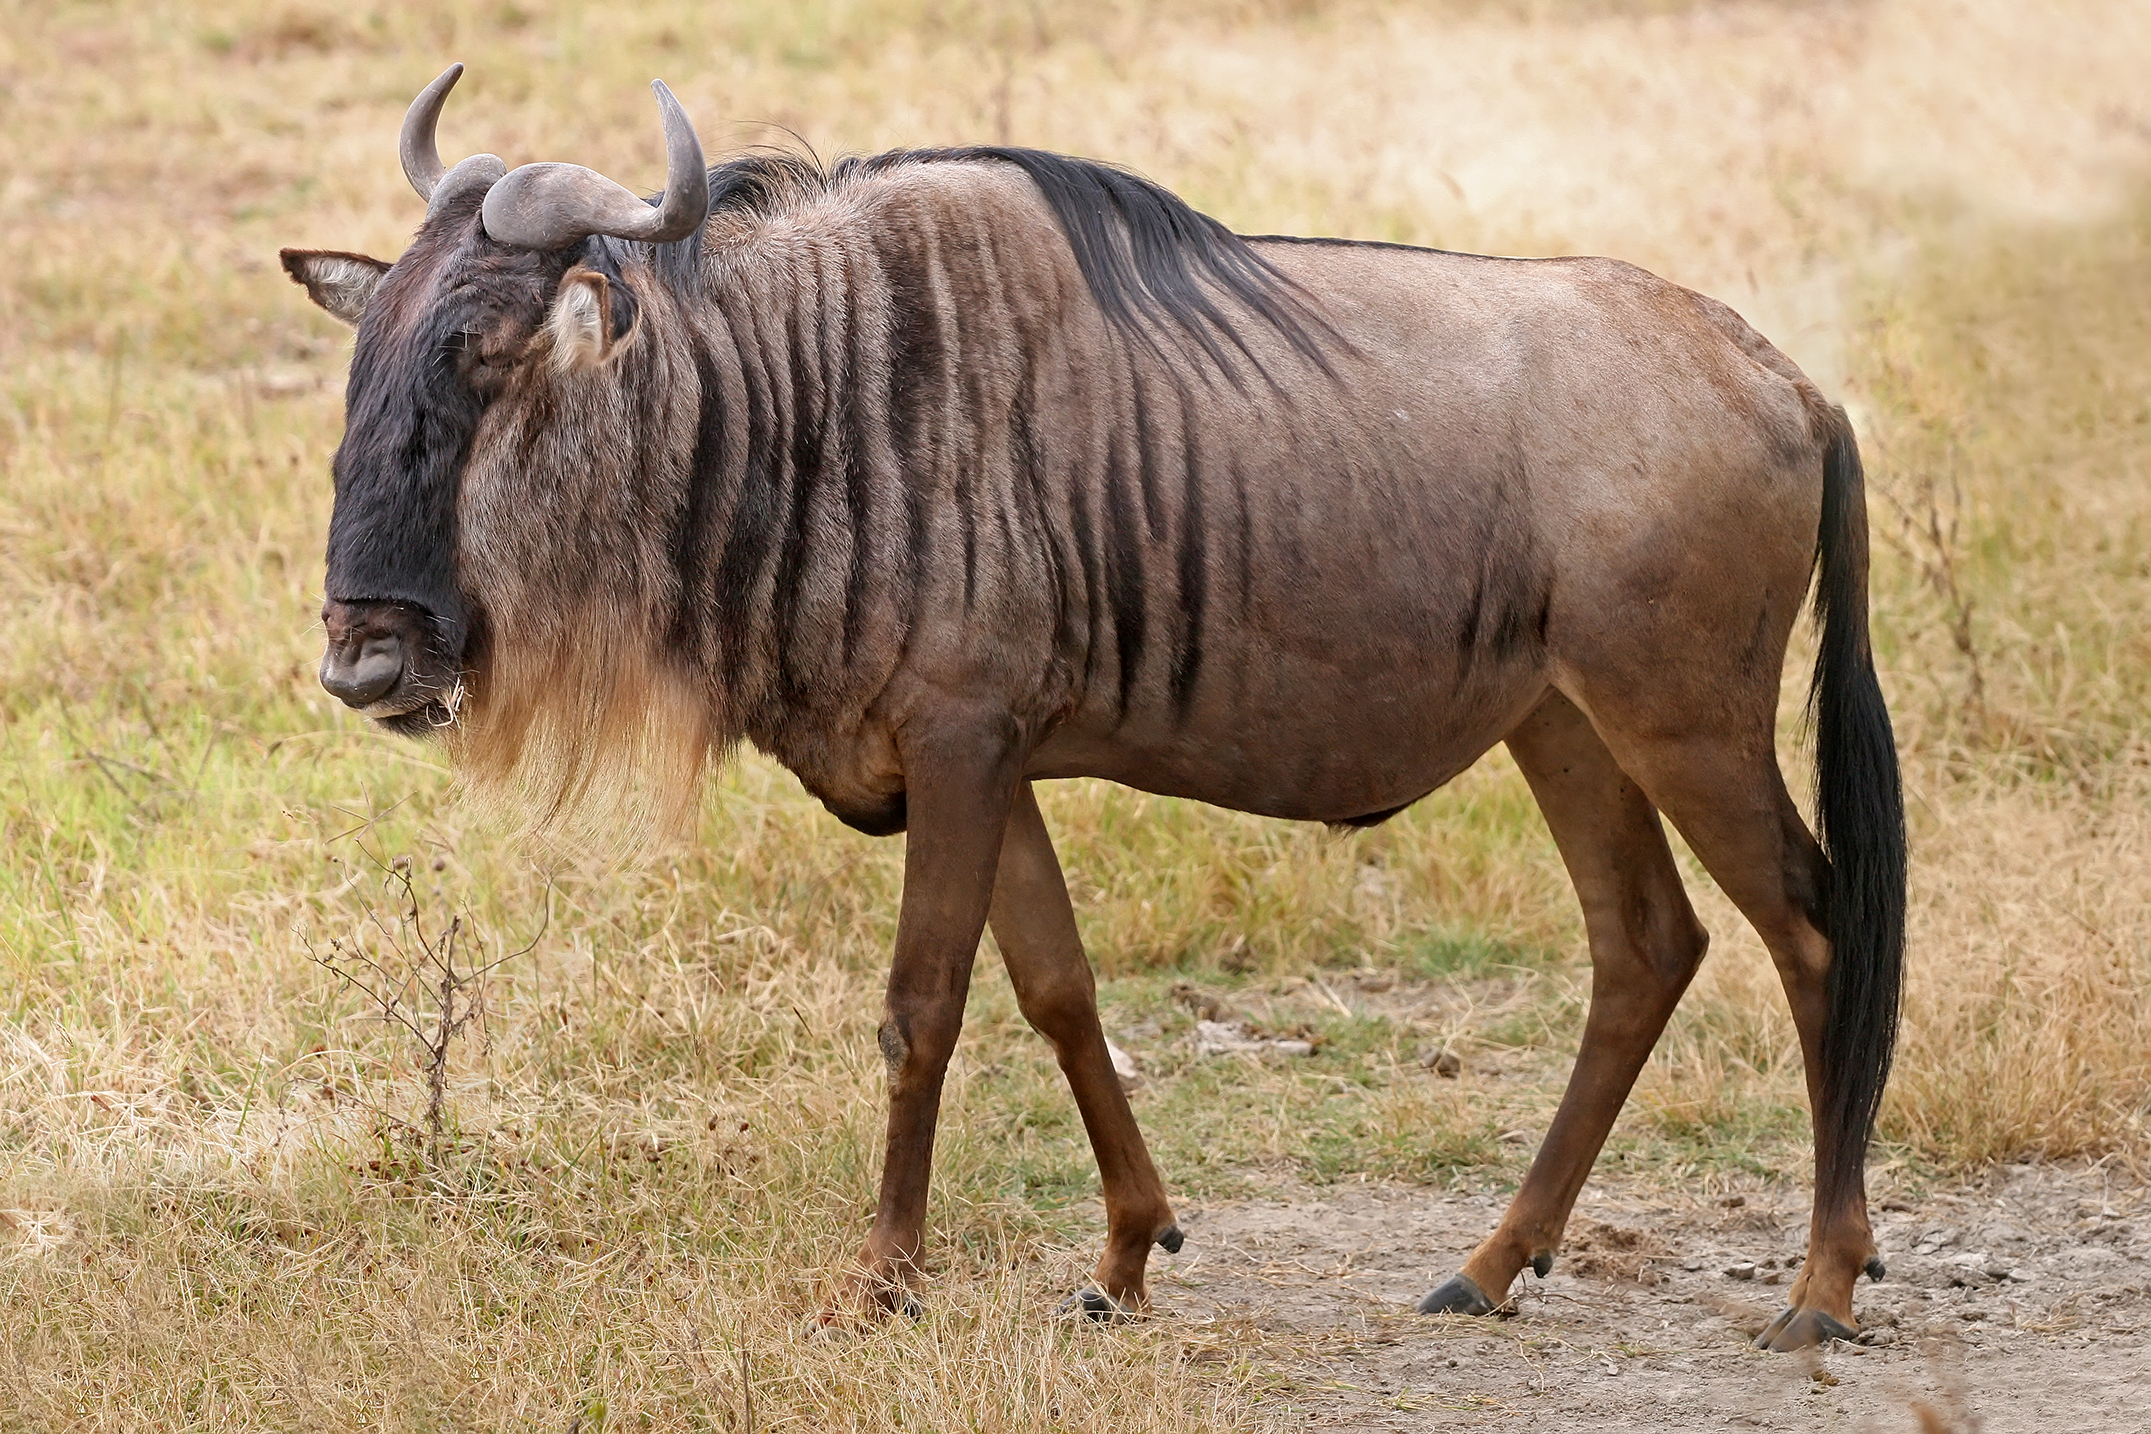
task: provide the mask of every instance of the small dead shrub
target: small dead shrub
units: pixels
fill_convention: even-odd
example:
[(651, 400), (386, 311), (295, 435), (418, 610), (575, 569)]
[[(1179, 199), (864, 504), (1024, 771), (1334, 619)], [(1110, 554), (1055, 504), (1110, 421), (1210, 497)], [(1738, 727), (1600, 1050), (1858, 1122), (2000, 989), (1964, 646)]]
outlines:
[[(449, 1059), (456, 1042), (472, 1026), (485, 1020), (485, 978), (501, 965), (534, 950), (544, 930), (523, 947), (483, 961), (471, 954), (476, 943), (464, 913), (449, 914), (445, 922), (429, 919), (411, 875), (412, 858), (403, 855), (381, 865), (387, 913), (371, 903), (360, 929), (351, 936), (331, 938), (326, 955), (309, 949), (309, 958), (337, 977), (344, 988), (360, 990), (373, 1004), (381, 1021), (406, 1031), (415, 1045), (426, 1092), (423, 1114), (424, 1159), (428, 1168), (438, 1170), (444, 1146)], [(394, 1117), (383, 1110), (384, 1125), (394, 1126)]]

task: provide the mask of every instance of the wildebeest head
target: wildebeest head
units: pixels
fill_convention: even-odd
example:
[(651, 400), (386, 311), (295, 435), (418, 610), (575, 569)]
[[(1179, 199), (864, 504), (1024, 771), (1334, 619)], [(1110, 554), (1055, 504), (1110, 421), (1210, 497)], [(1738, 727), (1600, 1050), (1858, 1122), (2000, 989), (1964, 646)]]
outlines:
[(580, 165), (541, 163), (510, 170), (494, 155), (474, 155), (448, 170), (439, 159), (433, 133), (443, 102), (463, 69), (455, 64), (421, 92), (404, 119), (402, 167), (429, 209), (411, 248), (392, 263), (344, 252), (283, 250), (283, 266), (320, 306), (358, 329), (347, 392), (347, 431), (334, 459), (335, 500), (328, 541), (321, 682), (337, 698), (400, 731), (418, 733), (450, 724), (487, 640), (488, 613), (459, 568), (462, 488), (476, 442), (505, 399), (544, 402), (544, 385), (608, 361), (636, 329), (639, 302), (622, 277), (608, 238), (662, 245), (695, 233), (708, 214), (708, 186), (701, 148), (685, 114), (662, 81), (655, 84), (668, 144), (668, 182), (662, 201), (652, 204)]

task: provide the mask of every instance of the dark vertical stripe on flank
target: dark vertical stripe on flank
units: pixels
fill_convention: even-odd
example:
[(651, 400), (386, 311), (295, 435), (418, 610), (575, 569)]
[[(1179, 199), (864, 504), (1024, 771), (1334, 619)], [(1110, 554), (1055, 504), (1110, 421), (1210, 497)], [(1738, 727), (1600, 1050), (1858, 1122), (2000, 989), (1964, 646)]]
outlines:
[(1150, 409), (1140, 371), (1131, 366), (1130, 377), (1133, 405), (1133, 429), (1137, 452), (1139, 482), (1147, 537), (1154, 541), (1162, 537), (1166, 519), (1153, 454), (1153, 437)]
[[(1056, 473), (1047, 471), (1032, 425), (1030, 392), (1027, 379), (1020, 411), (1022, 419), (1022, 466), (1017, 470), (1018, 490), (1025, 502), (1016, 515), (1020, 535), (1045, 563), (1052, 586), (1053, 618), (1053, 651), (1065, 659), (1077, 641), (1066, 529), (1053, 517)], [(1059, 469), (1059, 493), (1066, 499), (1073, 497), (1064, 465)]]
[(1129, 711), (1144, 652), (1146, 616), (1141, 539), (1136, 529), (1139, 519), (1131, 497), (1119, 443), (1109, 438), (1105, 483), (1106, 517), (1106, 568), (1118, 656), (1119, 716), (1124, 719)]
[[(887, 478), (897, 491), (877, 493), (893, 530), (899, 505), (902, 511), (903, 536), (896, 552), (886, 554), (893, 599), (906, 624), (897, 635), (900, 649), (908, 643), (909, 621), (915, 613), (925, 569), (926, 518), (918, 490), (921, 474), (931, 471), (934, 460), (932, 431), (925, 419), (928, 396), (944, 367), (942, 321), (927, 277), (930, 237), (910, 229), (876, 237), (876, 253), (888, 288), (887, 387), (885, 418), (894, 462)], [(870, 493), (881, 488), (879, 473), (869, 477)]]
[(690, 463), (685, 504), (673, 545), (673, 559), (680, 586), (680, 607), (672, 622), (673, 641), (713, 662), (721, 659), (722, 652), (700, 651), (707, 634), (704, 622), (722, 617), (707, 610), (716, 594), (712, 547), (717, 516), (717, 500), (723, 484), (722, 460), (726, 433), (721, 374), (706, 341), (692, 324), (687, 327), (700, 391), (695, 443)]
[(880, 256), (889, 287), (888, 423), (897, 460), (902, 470), (913, 475), (927, 466), (922, 451), (930, 440), (923, 418), (927, 392), (937, 384), (944, 365), (942, 322), (926, 272), (931, 261), (920, 249), (926, 241), (916, 233), (905, 233), (901, 250), (885, 239)]
[(911, 633), (916, 624), (922, 589), (933, 558), (929, 548), (931, 539), (927, 510), (915, 476), (905, 469), (899, 469), (906, 528), (904, 611), (905, 621), (898, 657), (899, 663), (908, 652)]
[(873, 477), (867, 458), (869, 447), (860, 417), (860, 344), (865, 340), (858, 322), (854, 275), (847, 254), (842, 268), (842, 322), (838, 329), (841, 380), (840, 409), (837, 418), (844, 450), (844, 489), (850, 544), (842, 622), (843, 661), (847, 669), (855, 662), (873, 566), (875, 533), (871, 489)]
[(1253, 584), (1254, 544), (1252, 517), (1244, 473), (1235, 457), (1230, 461), (1230, 471), (1237, 509), (1236, 536), (1236, 560), (1238, 591), (1238, 613), (1243, 622), (1249, 620), (1253, 613)]
[(790, 507), (784, 537), (779, 551), (771, 603), (771, 635), (774, 640), (779, 674), (788, 699), (804, 699), (807, 681), (796, 660), (803, 654), (796, 632), (802, 588), (810, 564), (815, 500), (822, 467), (818, 387), (805, 335), (800, 326), (801, 308), (816, 303), (818, 294), (791, 295), (782, 332), (787, 350), (775, 372), (783, 374), (787, 389), (773, 395), (773, 411), (783, 416), (780, 430), (787, 459)]
[[(1028, 569), (1032, 554), (1019, 543), (1018, 527), (1013, 514), (1013, 493), (998, 486), (992, 490), (992, 503), (996, 529), (1000, 537), (995, 569), (1002, 575), (998, 597), (1004, 611), (1012, 588), (1022, 592), (1035, 583), (1040, 575), (1033, 571), (1019, 571), (1019, 567)], [(1022, 479), (1011, 476), (1019, 484)]]
[(846, 446), (844, 488), (850, 532), (850, 551), (842, 619), (842, 661), (848, 669), (856, 661), (867, 601), (867, 589), (874, 558), (872, 511), (869, 498), (872, 476), (856, 434)]
[(1486, 563), (1482, 556), (1473, 580), (1473, 586), (1469, 600), (1459, 625), (1457, 639), (1459, 654), (1459, 676), (1468, 675), (1475, 664), (1486, 599)]
[[(980, 525), (993, 515), (1006, 528), (1005, 496), (989, 481), (991, 471), (980, 443), (993, 422), (993, 410), (998, 404), (999, 386), (988, 375), (997, 375), (1001, 365), (994, 336), (1014, 329), (1014, 317), (1010, 312), (991, 226), (982, 212), (967, 212), (968, 230), (959, 237), (959, 248), (968, 251), (967, 275), (976, 287), (966, 308), (971, 332), (985, 336), (976, 343), (977, 355), (958, 353), (964, 378), (952, 386), (951, 429), (962, 433), (956, 498), (963, 527), (966, 613), (976, 606)], [(1013, 548), (1004, 542), (999, 559), (1003, 580)]]
[(969, 614), (975, 607), (977, 577), (977, 542), (976, 519), (977, 486), (974, 481), (974, 459), (962, 458), (954, 465), (953, 500), (961, 529), (964, 580), (963, 589), (963, 609)]
[(1099, 624), (1103, 608), (1103, 583), (1100, 570), (1100, 549), (1092, 526), (1088, 485), (1070, 483), (1068, 491), (1072, 541), (1075, 547), (1082, 577), (1086, 625), (1087, 629), (1083, 656), (1082, 685), (1086, 695), (1092, 686), (1101, 645)]
[(1182, 389), (1180, 414), (1182, 445), (1183, 489), (1178, 554), (1179, 600), (1172, 605), (1176, 616), (1174, 651), (1169, 685), (1176, 719), (1183, 723), (1187, 720), (1203, 658), (1203, 626), (1207, 593), (1207, 561), (1200, 457), (1187, 395)]
[[(936, 392), (939, 414), (937, 427), (940, 443), (932, 491), (936, 501), (953, 504), (961, 545), (964, 578), (963, 609), (971, 611), (975, 600), (977, 552), (975, 431), (967, 420), (977, 421), (974, 384), (965, 377), (971, 358), (965, 349), (966, 326), (955, 310), (956, 296), (943, 287), (949, 284), (948, 266), (939, 262), (942, 250), (936, 247), (936, 275), (942, 281), (936, 292), (948, 294), (941, 312), (945, 333), (942, 343), (943, 367)], [(960, 235), (955, 250), (963, 254)]]
[(745, 309), (725, 314), (740, 358), (747, 411), (744, 416), (747, 442), (739, 499), (734, 509), (714, 581), (717, 623), (727, 672), (738, 673), (750, 664), (755, 600), (761, 574), (768, 560), (772, 532), (782, 518), (783, 494), (775, 473), (770, 441), (768, 384), (757, 368), (757, 344), (750, 313)]
[(1037, 445), (1032, 431), (1035, 361), (1027, 351), (1010, 404), (1006, 442), (1009, 478), (1008, 500), (1003, 511), (1008, 560), (1012, 565), (1018, 554), (1033, 553), (1047, 566), (1047, 574), (1053, 585), (1054, 651), (1065, 654), (1072, 636), (1066, 580), (1054, 528), (1045, 518)]

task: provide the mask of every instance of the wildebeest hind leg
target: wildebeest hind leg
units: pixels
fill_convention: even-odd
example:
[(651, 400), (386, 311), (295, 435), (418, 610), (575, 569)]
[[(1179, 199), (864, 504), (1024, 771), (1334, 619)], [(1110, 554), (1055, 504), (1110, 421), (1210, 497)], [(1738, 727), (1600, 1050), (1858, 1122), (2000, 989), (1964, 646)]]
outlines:
[(1546, 1275), (1576, 1198), (1643, 1063), (1702, 958), (1708, 940), (1688, 903), (1657, 814), (1639, 786), (1619, 768), (1586, 718), (1564, 696), (1552, 692), (1506, 739), (1547, 820), (1584, 910), (1593, 966), (1592, 999), (1583, 1039), (1560, 1107), (1521, 1187), (1499, 1225), (1465, 1263), (1460, 1273), (1420, 1302), (1422, 1313), (1485, 1313), (1505, 1301), (1512, 1280), (1527, 1265)]
[(1625, 746), (1613, 732), (1615, 747), (1763, 940), (1781, 977), (1801, 1044), (1811, 1109), (1815, 1113), (1818, 1199), (1812, 1217), (1807, 1260), (1789, 1291), (1789, 1306), (1756, 1341), (1767, 1349), (1790, 1349), (1854, 1335), (1853, 1289), (1859, 1273), (1880, 1274), (1860, 1169), (1830, 1169), (1834, 1143), (1826, 1126), (1822, 1055), (1832, 951), (1817, 923), (1828, 873), (1821, 851), (1788, 792), (1770, 745), (1767, 711), (1759, 706), (1748, 731), (1693, 731), (1679, 736), (1657, 735)]
[(1093, 974), (1082, 947), (1063, 876), (1033, 792), (1026, 783), (1016, 793), (1001, 851), (989, 920), (1026, 1020), (1051, 1042), (1076, 1100), (1099, 1166), (1106, 1206), (1107, 1238), (1092, 1288), (1072, 1297), (1068, 1309), (1097, 1318), (1111, 1319), (1146, 1306), (1146, 1258), (1153, 1243), (1177, 1250), (1180, 1238), (1165, 1191), (1112, 1065), (1098, 1015)]
[(946, 1068), (958, 1036), (977, 946), (984, 928), (1009, 807), (1019, 783), (1015, 734), (990, 720), (906, 736), (898, 745), (906, 780), (908, 829), (903, 896), (879, 1042), (888, 1069), (890, 1098), (884, 1164), (875, 1218), (856, 1267), (823, 1317), (826, 1323), (850, 1313), (911, 1308), (906, 1283), (915, 1272), (922, 1243), (933, 1144)]

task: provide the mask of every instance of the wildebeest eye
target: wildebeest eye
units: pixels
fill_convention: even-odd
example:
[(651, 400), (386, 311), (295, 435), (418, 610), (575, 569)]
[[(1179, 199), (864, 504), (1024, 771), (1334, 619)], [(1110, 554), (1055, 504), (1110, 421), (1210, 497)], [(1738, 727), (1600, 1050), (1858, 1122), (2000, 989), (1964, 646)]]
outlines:
[(513, 368), (521, 356), (519, 348), (497, 348), (488, 346), (484, 334), (473, 331), (465, 331), (454, 336), (447, 345), (454, 359), (469, 375), (493, 377), (504, 375)]

